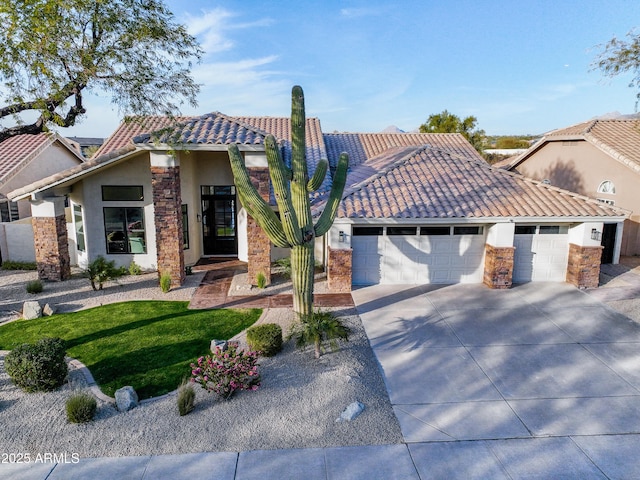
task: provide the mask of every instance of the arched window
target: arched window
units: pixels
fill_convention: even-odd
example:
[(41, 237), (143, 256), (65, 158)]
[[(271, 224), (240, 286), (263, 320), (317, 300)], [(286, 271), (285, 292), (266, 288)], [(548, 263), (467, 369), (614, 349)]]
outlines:
[(613, 182), (608, 180), (604, 180), (606, 181), (601, 182), (597, 190), (598, 193), (613, 194), (615, 194), (615, 186)]

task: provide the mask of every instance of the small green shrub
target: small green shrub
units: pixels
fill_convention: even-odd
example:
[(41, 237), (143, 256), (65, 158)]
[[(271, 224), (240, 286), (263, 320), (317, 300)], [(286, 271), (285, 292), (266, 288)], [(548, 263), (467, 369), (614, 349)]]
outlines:
[(195, 398), (195, 391), (193, 387), (192, 383), (187, 382), (183, 382), (178, 389), (177, 402), (179, 414), (180, 416), (184, 416), (191, 412), (194, 408)]
[(98, 256), (95, 260), (90, 263), (86, 271), (86, 274), (90, 281), (93, 290), (103, 290), (103, 283), (109, 280), (116, 279), (124, 275), (126, 271), (125, 267), (115, 268), (115, 261), (107, 261), (103, 256)]
[(276, 260), (274, 263), (279, 269), (282, 276), (288, 279), (292, 278), (291, 277), (291, 261), (290, 257), (286, 257)]
[(165, 271), (161, 274), (160, 279), (160, 287), (163, 293), (167, 293), (170, 291), (171, 287), (171, 277), (170, 273)]
[(266, 288), (267, 284), (267, 280), (266, 276), (264, 272), (260, 271), (261, 272), (258, 272), (256, 276), (256, 280), (258, 288), (262, 289)]
[(66, 404), (66, 410), (67, 418), (70, 423), (84, 423), (92, 421), (97, 409), (97, 401), (93, 396), (86, 392), (77, 392), (67, 399)]
[(33, 344), (22, 344), (12, 350), (5, 358), (5, 370), (16, 385), (26, 392), (45, 391), (52, 391), (62, 385), (68, 373), (68, 369), (65, 359), (65, 341), (59, 338), (44, 338)]
[(43, 285), (41, 281), (39, 280), (35, 280), (27, 283), (26, 287), (26, 291), (31, 294), (35, 294), (40, 293), (43, 291)]
[(260, 352), (264, 356), (273, 356), (282, 350), (283, 337), (282, 332), (282, 328), (276, 324), (271, 323), (252, 326), (246, 332), (248, 345), (251, 350)]
[(8, 261), (4, 261), (2, 264), (2, 270), (36, 270), (38, 265), (34, 262), (30, 262)]
[(134, 276), (139, 275), (142, 273), (142, 269), (140, 265), (139, 265), (134, 261), (132, 261), (129, 266), (128, 270), (130, 275)]
[(346, 326), (330, 311), (318, 311), (305, 318), (301, 318), (299, 322), (294, 323), (287, 338), (289, 339), (293, 338), (299, 348), (303, 348), (309, 345), (313, 345), (315, 358), (319, 358), (325, 349), (324, 346), (328, 343), (332, 350), (337, 350), (337, 339), (348, 341), (348, 336), (350, 329)]

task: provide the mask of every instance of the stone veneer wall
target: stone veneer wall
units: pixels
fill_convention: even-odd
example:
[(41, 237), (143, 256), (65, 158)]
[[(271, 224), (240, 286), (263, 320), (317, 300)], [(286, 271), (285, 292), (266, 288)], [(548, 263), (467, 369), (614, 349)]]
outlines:
[[(267, 281), (267, 285), (271, 284), (271, 242), (267, 235), (252, 217), (248, 215), (247, 222), (248, 266), (248, 273), (247, 280), (252, 286), (257, 284), (257, 276), (261, 271), (265, 276)], [(270, 181), (269, 172), (267, 167), (250, 167), (248, 169), (251, 181), (259, 193), (268, 203), (270, 195)]]
[(333, 249), (329, 247), (328, 252), (327, 275), (327, 279), (329, 291), (337, 293), (349, 293), (352, 289), (352, 249)]
[(515, 247), (495, 247), (486, 243), (485, 250), (485, 265), (483, 283), (487, 286), (494, 289), (509, 289), (512, 285), (514, 258)]
[(566, 281), (574, 285), (579, 288), (594, 288), (598, 287), (599, 282), (600, 264), (603, 247), (599, 246), (588, 247), (584, 246), (580, 246), (570, 243), (569, 246), (569, 256), (566, 277)]
[(185, 276), (183, 227), (181, 206), (180, 167), (157, 167), (151, 166), (153, 198), (155, 215), (156, 244), (157, 254), (157, 267), (159, 275), (169, 271), (173, 286), (184, 284)]
[(38, 275), (40, 279), (51, 281), (60, 281), (68, 279), (71, 275), (70, 264), (70, 258), (68, 246), (68, 237), (65, 216), (61, 215), (54, 217), (33, 217), (32, 221), (34, 236), (35, 255), (36, 259)]

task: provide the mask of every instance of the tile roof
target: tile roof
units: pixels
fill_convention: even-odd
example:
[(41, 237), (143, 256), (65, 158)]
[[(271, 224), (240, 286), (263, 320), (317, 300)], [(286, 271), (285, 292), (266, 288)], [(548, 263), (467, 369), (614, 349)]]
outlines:
[(638, 173), (640, 173), (640, 121), (636, 119), (597, 119), (584, 122), (571, 126), (549, 132), (538, 142), (512, 162), (509, 168), (514, 168), (523, 161), (533, 152), (548, 142), (568, 140), (585, 140)]
[(47, 148), (56, 142), (64, 144), (71, 152), (75, 153), (79, 160), (83, 160), (80, 153), (67, 143), (57, 133), (42, 133), (34, 135), (27, 134), (10, 137), (0, 143), (0, 184), (8, 180), (8, 179), (34, 159)]
[[(475, 218), (506, 216), (511, 217), (564, 217), (623, 216), (627, 214), (625, 210), (605, 205), (595, 200), (537, 182), (503, 170), (491, 167), (483, 161), (461, 157), (440, 149), (425, 146), (408, 153), (403, 149), (397, 149), (357, 167), (349, 176), (338, 216), (344, 218), (417, 219)], [(378, 171), (364, 180), (362, 170)]]
[(355, 167), (391, 148), (397, 147), (418, 146), (428, 145), (445, 150), (466, 157), (482, 160), (481, 156), (465, 138), (460, 133), (335, 133), (331, 134), (324, 134), (324, 138), (327, 148), (331, 165), (334, 169), (341, 152), (349, 152), (351, 168)]

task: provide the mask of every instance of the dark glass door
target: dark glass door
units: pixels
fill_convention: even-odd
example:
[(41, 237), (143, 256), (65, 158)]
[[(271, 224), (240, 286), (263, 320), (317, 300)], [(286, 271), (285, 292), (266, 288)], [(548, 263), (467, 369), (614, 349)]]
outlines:
[(237, 255), (236, 203), (235, 186), (202, 186), (201, 191), (202, 211), (203, 247), (205, 255)]
[(604, 224), (601, 245), (604, 247), (602, 252), (601, 263), (604, 264), (609, 264), (613, 262), (614, 251), (615, 247), (617, 226), (616, 224)]

